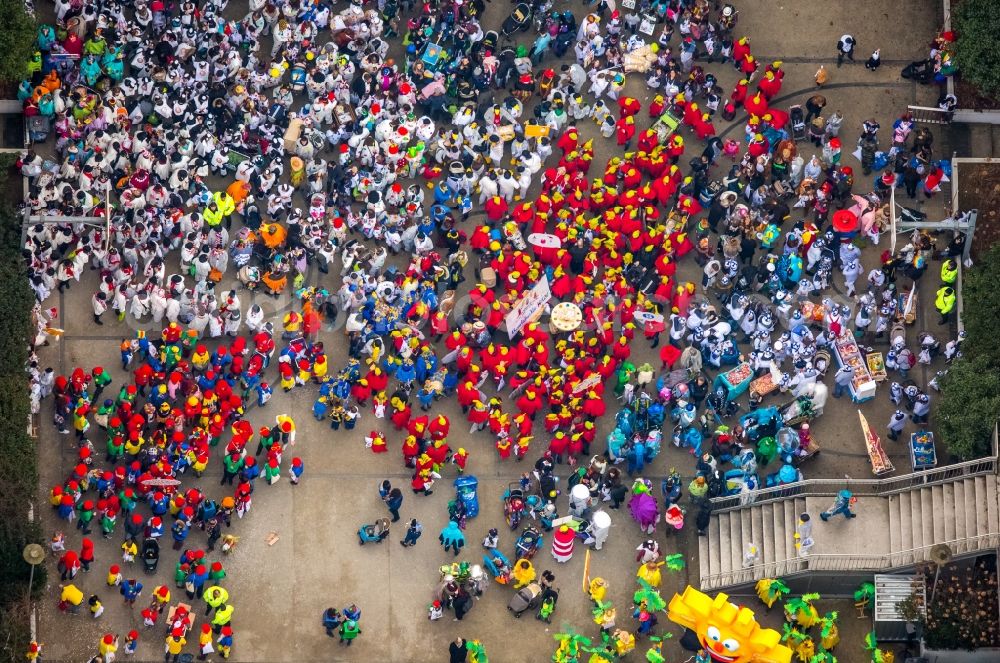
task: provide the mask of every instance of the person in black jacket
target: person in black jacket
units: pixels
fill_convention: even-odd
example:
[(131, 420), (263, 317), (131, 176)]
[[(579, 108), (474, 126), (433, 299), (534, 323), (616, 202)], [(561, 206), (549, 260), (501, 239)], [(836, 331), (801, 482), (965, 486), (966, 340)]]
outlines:
[(467, 655), (466, 640), (460, 637), (449, 644), (449, 663), (465, 663), (467, 660)]

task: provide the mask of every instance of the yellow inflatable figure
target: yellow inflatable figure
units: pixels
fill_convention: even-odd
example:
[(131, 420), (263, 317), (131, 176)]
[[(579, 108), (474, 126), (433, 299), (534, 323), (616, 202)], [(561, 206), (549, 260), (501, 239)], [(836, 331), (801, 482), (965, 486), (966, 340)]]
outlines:
[(589, 588), (589, 595), (591, 600), (596, 603), (601, 603), (604, 601), (608, 587), (607, 581), (600, 577), (595, 577), (590, 581)]
[(662, 580), (660, 568), (664, 565), (664, 561), (656, 562), (651, 561), (640, 566), (637, 572), (637, 577), (643, 580), (653, 587), (658, 588)]
[(694, 631), (711, 660), (718, 663), (791, 663), (792, 650), (780, 643), (780, 633), (771, 629), (762, 629), (755, 619), (753, 611), (730, 603), (726, 594), (720, 593), (714, 599), (688, 585), (682, 594), (675, 594), (669, 604), (667, 613), (668, 619)]
[(535, 579), (536, 573), (530, 561), (526, 559), (520, 559), (515, 565), (513, 571), (513, 576), (515, 580), (514, 588), (519, 589), (525, 587)]

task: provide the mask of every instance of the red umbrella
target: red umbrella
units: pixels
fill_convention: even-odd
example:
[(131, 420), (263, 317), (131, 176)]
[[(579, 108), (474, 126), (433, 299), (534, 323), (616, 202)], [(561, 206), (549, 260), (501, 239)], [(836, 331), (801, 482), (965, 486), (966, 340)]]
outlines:
[(842, 209), (834, 213), (832, 222), (834, 230), (844, 233), (857, 231), (859, 220), (854, 213), (847, 209)]

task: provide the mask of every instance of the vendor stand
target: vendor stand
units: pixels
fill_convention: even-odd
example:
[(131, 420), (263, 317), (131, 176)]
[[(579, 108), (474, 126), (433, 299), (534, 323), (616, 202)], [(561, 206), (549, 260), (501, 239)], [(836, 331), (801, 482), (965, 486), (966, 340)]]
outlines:
[(921, 430), (911, 434), (910, 443), (910, 454), (912, 467), (914, 471), (927, 470), (935, 467), (937, 464), (936, 452), (933, 432)]
[(873, 473), (877, 476), (893, 472), (895, 468), (891, 462), (881, 443), (879, 436), (872, 430), (863, 414), (858, 410), (859, 416), (867, 450)]
[(841, 367), (848, 365), (854, 369), (854, 375), (851, 385), (849, 386), (852, 398), (857, 403), (863, 402), (873, 398), (876, 390), (876, 382), (870, 371), (865, 359), (851, 331), (845, 331), (835, 340), (834, 347), (838, 362)]

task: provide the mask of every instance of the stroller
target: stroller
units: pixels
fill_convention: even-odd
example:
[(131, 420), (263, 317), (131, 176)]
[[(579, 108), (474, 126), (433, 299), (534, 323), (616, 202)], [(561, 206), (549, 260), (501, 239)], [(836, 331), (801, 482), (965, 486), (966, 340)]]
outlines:
[(524, 559), (531, 559), (542, 544), (543, 538), (542, 534), (533, 526), (527, 526), (518, 538), (515, 545), (515, 555), (517, 560)]
[(789, 117), (793, 140), (796, 142), (807, 140), (807, 133), (806, 128), (805, 117), (801, 105), (792, 105), (789, 109)]
[(525, 512), (525, 502), (524, 491), (521, 489), (520, 484), (515, 482), (510, 484), (503, 496), (505, 520), (512, 531), (517, 528)]
[(497, 549), (492, 549), (488, 555), (484, 555), (483, 559), (484, 565), (487, 570), (499, 584), (505, 585), (510, 583), (512, 578), (511, 571), (511, 566), (508, 559)]
[(307, 73), (305, 63), (301, 62), (296, 62), (291, 69), (291, 87), (294, 93), (302, 92), (305, 88), (307, 77)]
[(370, 542), (380, 543), (388, 536), (390, 524), (388, 519), (383, 518), (370, 525), (363, 525), (358, 529), (359, 544), (363, 545)]
[(926, 84), (933, 82), (935, 78), (934, 61), (930, 59), (912, 62), (902, 69), (901, 76), (904, 78), (913, 80), (919, 83)]
[(511, 598), (507, 607), (517, 619), (527, 610), (536, 608), (540, 601), (542, 590), (538, 583), (532, 582), (518, 591)]
[(32, 143), (42, 143), (47, 139), (51, 131), (52, 122), (51, 117), (40, 115), (36, 115), (28, 118), (28, 127), (29, 137)]
[(143, 542), (141, 552), (142, 563), (147, 574), (151, 574), (155, 573), (157, 569), (160, 554), (158, 541), (153, 538), (146, 538)]
[(526, 31), (531, 24), (532, 12), (530, 6), (524, 3), (518, 3), (508, 17), (503, 21), (502, 28), (502, 33), (503, 37), (508, 38), (512, 37), (516, 32), (521, 32)]

